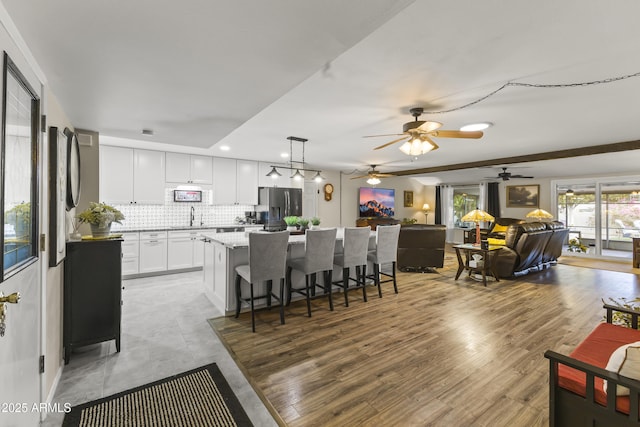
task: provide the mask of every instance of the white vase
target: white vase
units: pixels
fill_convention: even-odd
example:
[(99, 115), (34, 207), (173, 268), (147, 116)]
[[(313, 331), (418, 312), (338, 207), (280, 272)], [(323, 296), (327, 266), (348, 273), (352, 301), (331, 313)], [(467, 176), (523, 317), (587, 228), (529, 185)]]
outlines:
[(105, 237), (109, 235), (111, 227), (111, 223), (104, 227), (98, 227), (100, 226), (94, 224), (90, 224), (91, 232), (93, 237)]

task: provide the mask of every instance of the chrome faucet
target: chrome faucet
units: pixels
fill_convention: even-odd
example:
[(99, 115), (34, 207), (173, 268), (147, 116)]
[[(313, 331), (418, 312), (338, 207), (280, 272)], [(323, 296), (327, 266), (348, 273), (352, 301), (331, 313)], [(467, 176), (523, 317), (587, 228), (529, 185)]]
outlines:
[(192, 206), (191, 205), (190, 212), (190, 221), (189, 226), (192, 227), (195, 219), (195, 208)]

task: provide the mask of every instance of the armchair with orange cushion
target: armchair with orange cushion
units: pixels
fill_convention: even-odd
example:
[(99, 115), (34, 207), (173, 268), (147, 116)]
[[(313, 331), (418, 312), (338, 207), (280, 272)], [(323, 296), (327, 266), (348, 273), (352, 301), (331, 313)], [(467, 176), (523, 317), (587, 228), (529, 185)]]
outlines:
[[(629, 309), (605, 304), (606, 314), (606, 323), (600, 323), (568, 356), (549, 350), (544, 355), (550, 362), (549, 391), (549, 427), (570, 426), (640, 426), (640, 405), (638, 397), (640, 393), (640, 331), (637, 330), (640, 313)], [(616, 311), (631, 318), (631, 327), (613, 324), (613, 314)]]

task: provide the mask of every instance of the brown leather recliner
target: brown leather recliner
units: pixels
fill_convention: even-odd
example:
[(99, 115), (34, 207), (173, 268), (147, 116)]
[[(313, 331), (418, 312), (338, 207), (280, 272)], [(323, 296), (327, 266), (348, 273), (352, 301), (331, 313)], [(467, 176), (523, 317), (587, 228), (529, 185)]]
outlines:
[(446, 234), (446, 226), (442, 225), (418, 224), (412, 224), (410, 225), (402, 225), (399, 236), (398, 245), (398, 257), (397, 261), (398, 269), (405, 271), (423, 271), (432, 268), (442, 268), (444, 261), (445, 244)]
[(568, 238), (569, 229), (565, 227), (563, 223), (559, 221), (545, 222), (546, 227), (553, 231), (548, 243), (544, 250), (542, 259), (543, 263), (556, 263), (562, 252), (562, 248)]
[[(481, 230), (481, 240), (487, 239), (488, 237), (500, 239), (505, 239), (506, 231), (499, 230), (504, 227), (507, 227), (513, 224), (519, 224), (524, 222), (524, 220), (513, 218), (496, 218), (490, 227), (488, 231)], [(468, 242), (476, 242), (475, 234), (476, 230), (472, 228), (469, 232)]]
[(505, 236), (505, 245), (496, 255), (496, 272), (498, 276), (504, 278), (524, 275), (534, 271), (538, 271), (549, 267), (555, 264), (561, 252), (563, 243), (569, 231), (560, 223), (553, 223), (533, 222), (510, 225)]

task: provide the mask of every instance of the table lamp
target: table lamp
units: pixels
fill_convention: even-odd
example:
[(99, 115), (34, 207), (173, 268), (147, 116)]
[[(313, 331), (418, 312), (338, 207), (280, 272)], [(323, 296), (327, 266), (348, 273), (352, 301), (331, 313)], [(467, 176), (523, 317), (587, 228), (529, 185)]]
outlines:
[(483, 211), (476, 208), (476, 209), (471, 211), (462, 217), (461, 221), (465, 222), (469, 222), (473, 221), (476, 225), (476, 240), (475, 244), (479, 246), (481, 241), (480, 234), (480, 228), (479, 221), (493, 221), (496, 219), (486, 212)]
[(430, 211), (430, 207), (428, 203), (424, 203), (426, 204), (423, 204), (422, 210), (425, 215), (425, 223), (428, 223), (428, 214)]
[(536, 209), (526, 214), (527, 219), (528, 218), (536, 218), (539, 222), (542, 218), (549, 219), (553, 218), (553, 215), (546, 211), (542, 209)]

